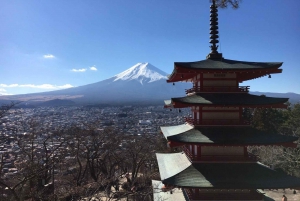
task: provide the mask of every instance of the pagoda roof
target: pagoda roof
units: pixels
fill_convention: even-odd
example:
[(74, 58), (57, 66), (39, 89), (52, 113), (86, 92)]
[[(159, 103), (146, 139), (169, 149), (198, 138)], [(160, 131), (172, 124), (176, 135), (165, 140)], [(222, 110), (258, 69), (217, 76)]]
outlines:
[(241, 61), (225, 59), (205, 59), (207, 60), (203, 60), (194, 62), (174, 62), (175, 66), (178, 67), (196, 69), (222, 69), (235, 70), (239, 69), (243, 70), (248, 69), (261, 69), (272, 68), (277, 67), (278, 68), (284, 63), (282, 62), (255, 62)]
[(208, 59), (199, 61), (191, 62), (174, 62), (174, 69), (172, 73), (169, 77), (168, 82), (173, 82), (186, 80), (192, 77), (197, 73), (207, 73), (211, 72), (215, 73), (238, 72), (258, 72), (256, 74), (241, 76), (241, 80), (247, 80), (273, 73), (281, 73), (283, 69), (278, 69), (284, 62), (254, 62), (242, 61), (232, 60), (221, 58), (223, 59)]
[[(225, 107), (234, 106), (255, 107), (259, 107), (261, 106), (266, 107), (285, 108), (287, 107), (283, 104), (288, 101), (288, 98), (278, 98), (262, 96), (253, 95), (246, 93), (197, 93), (184, 97), (174, 98), (171, 99), (171, 103), (165, 107), (172, 106), (175, 108), (181, 108), (193, 106), (208, 106)], [(165, 103), (169, 103), (166, 100)]]
[[(188, 167), (185, 166), (181, 167), (181, 164), (177, 164), (178, 161), (187, 159), (184, 153), (175, 153), (173, 154), (157, 154), (157, 158), (162, 182), (166, 185), (181, 187), (202, 188), (231, 189), (268, 189), (291, 188), (296, 188), (300, 187), (300, 179), (271, 169), (260, 163), (210, 163), (189, 163)], [(173, 170), (171, 175), (168, 171)], [(174, 173), (176, 169), (178, 173)]]
[(194, 126), (191, 125), (187, 123), (183, 124), (174, 126), (162, 126), (160, 127), (162, 132), (166, 138), (172, 136), (180, 134), (194, 129)]
[(275, 134), (267, 134), (266, 132), (260, 131), (250, 126), (246, 126), (228, 127), (224, 126), (204, 127), (194, 127), (186, 123), (181, 125), (173, 126), (161, 127), (161, 130), (167, 140), (173, 142), (194, 144), (211, 145), (274, 145), (279, 145), (295, 147), (296, 145), (294, 141), (298, 140), (298, 137), (290, 136)]

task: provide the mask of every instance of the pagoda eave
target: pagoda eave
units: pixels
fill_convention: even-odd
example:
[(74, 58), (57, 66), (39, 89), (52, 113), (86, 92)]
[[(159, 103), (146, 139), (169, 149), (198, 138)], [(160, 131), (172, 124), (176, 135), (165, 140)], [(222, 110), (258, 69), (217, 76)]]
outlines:
[(171, 147), (181, 146), (185, 144), (209, 146), (242, 146), (259, 145), (257, 146), (266, 145), (275, 145), (289, 147), (294, 147), (298, 145), (295, 143), (299, 137), (282, 135), (276, 133), (272, 134), (267, 133), (263, 131), (258, 130), (250, 126), (245, 127), (245, 126), (228, 127), (224, 126), (214, 127), (209, 126), (197, 127), (192, 126), (188, 124), (180, 124), (182, 125), (161, 127), (161, 132), (168, 141)]
[(168, 83), (182, 81), (188, 81), (192, 79), (195, 75), (196, 74), (202, 74), (206, 73), (211, 74), (230, 73), (234, 73), (238, 74), (239, 78), (239, 80), (247, 80), (261, 77), (267, 75), (271, 74), (282, 73), (282, 69), (277, 69), (281, 66), (282, 62), (280, 65), (276, 65), (269, 68), (219, 68), (187, 68), (180, 66), (175, 65), (175, 67), (173, 71), (169, 77), (167, 81)]
[(171, 101), (165, 102), (165, 104), (171, 105), (175, 108), (181, 108), (194, 106), (205, 107), (236, 107), (257, 108), (263, 107), (270, 108), (288, 108), (285, 104), (288, 100), (288, 98), (280, 98), (261, 96), (254, 95), (246, 93), (195, 93), (188, 96), (175, 98), (171, 98)]
[(292, 188), (300, 188), (300, 179), (276, 171), (258, 162), (248, 163), (191, 163), (189, 161), (184, 153), (176, 153), (174, 154), (157, 154), (157, 158), (159, 166), (159, 170), (161, 177), (163, 183), (170, 186), (174, 186), (186, 188), (196, 188), (203, 189), (201, 188), (216, 189), (269, 189)]
[(258, 105), (242, 104), (238, 105), (238, 104), (218, 104), (210, 104), (186, 103), (172, 101), (172, 105), (166, 105), (163, 107), (168, 108), (183, 108), (195, 106), (205, 107), (209, 106), (210, 107), (230, 107), (235, 107), (252, 108), (275, 108), (286, 109), (288, 106), (283, 103), (279, 104), (272, 104), (264, 105), (260, 104)]
[(260, 71), (262, 72), (248, 73), (239, 73), (238, 77), (238, 81), (241, 82), (254, 79), (260, 78), (271, 74), (275, 74), (282, 73), (282, 69), (275, 69), (271, 71), (264, 71), (266, 72)]
[(289, 148), (295, 148), (297, 147), (297, 143), (292, 142), (282, 143), (244, 143), (220, 143), (212, 142), (208, 143), (196, 142), (189, 142), (189, 143), (172, 140), (168, 140), (168, 144), (171, 148), (178, 147), (182, 146), (186, 144), (190, 145), (207, 146), (223, 146), (232, 147), (237, 146), (241, 147), (248, 146), (281, 146)]

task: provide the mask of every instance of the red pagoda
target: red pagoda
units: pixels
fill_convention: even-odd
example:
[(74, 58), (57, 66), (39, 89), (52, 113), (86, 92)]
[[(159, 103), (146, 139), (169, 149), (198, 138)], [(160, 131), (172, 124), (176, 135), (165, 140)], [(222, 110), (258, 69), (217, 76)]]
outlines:
[[(161, 127), (161, 131), (167, 140), (171, 148), (179, 148), (183, 152), (167, 154), (157, 154), (160, 175), (162, 184), (159, 188), (164, 189), (171, 195), (167, 199), (174, 200), (263, 200), (263, 195), (258, 189), (276, 189), (300, 187), (300, 179), (276, 171), (258, 162), (255, 157), (247, 152), (247, 146), (255, 145), (260, 146), (274, 145), (290, 147), (296, 147), (295, 141), (299, 138), (275, 134), (268, 134), (251, 127), (249, 120), (244, 118), (243, 111), (250, 108), (286, 108), (287, 98), (277, 98), (253, 95), (249, 94), (249, 86), (239, 86), (244, 81), (283, 72), (281, 68), (282, 62), (250, 62), (230, 60), (223, 58), (222, 54), (217, 52), (218, 34), (218, 19), (217, 8), (214, 0), (211, 5), (210, 34), (211, 52), (205, 60), (193, 62), (174, 62), (174, 69), (167, 82), (171, 83), (178, 82), (193, 82), (193, 88), (186, 90), (186, 97), (173, 98), (165, 103), (166, 108), (191, 108), (191, 117), (186, 118), (186, 123), (182, 125)], [(182, 189), (183, 194), (181, 198), (172, 196), (174, 189)], [(153, 197), (157, 200), (161, 199), (157, 196)]]

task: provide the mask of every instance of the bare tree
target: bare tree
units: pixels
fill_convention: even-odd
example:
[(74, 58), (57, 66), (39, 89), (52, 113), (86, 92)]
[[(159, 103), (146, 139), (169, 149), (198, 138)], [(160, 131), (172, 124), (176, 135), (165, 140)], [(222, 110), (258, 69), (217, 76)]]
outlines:
[(0, 185), (7, 190), (8, 193), (13, 196), (14, 200), (23, 200), (29, 198), (36, 200), (44, 198), (54, 194), (54, 167), (61, 156), (60, 148), (65, 144), (60, 138), (55, 137), (50, 133), (40, 133), (39, 124), (33, 120), (26, 125), (30, 128), (26, 135), (19, 135), (15, 134), (15, 142), (18, 148), (11, 152), (6, 154), (10, 157), (10, 161), (14, 161), (11, 165), (15, 170), (15, 172), (9, 174), (4, 172), (4, 168), (2, 168), (5, 163), (4, 158), (2, 156), (0, 178)]
[[(32, 120), (22, 123), (22, 129), (14, 133), (16, 148), (12, 152), (3, 154), (0, 163), (0, 185), (2, 190), (5, 189), (7, 197), (13, 200), (23, 200), (27, 199), (36, 200), (54, 200), (58, 198), (71, 199), (75, 200), (84, 197), (98, 197), (103, 200), (118, 200), (125, 198), (139, 200), (146, 200), (152, 197), (151, 177), (156, 174), (158, 170), (155, 158), (155, 150), (163, 147), (161, 141), (162, 137), (151, 136), (127, 136), (112, 128), (98, 129), (98, 124), (82, 125), (72, 127), (68, 129), (58, 129), (54, 131), (45, 128), (36, 121)], [(15, 169), (15, 173), (6, 173), (4, 170), (4, 165), (7, 159), (14, 161), (11, 167)], [(125, 179), (128, 179), (127, 187), (121, 187)], [(128, 173), (127, 178), (124, 176)]]
[[(253, 115), (253, 126), (260, 130), (267, 132), (274, 133), (280, 133), (286, 135), (300, 136), (300, 126), (299, 122), (300, 118), (300, 104), (296, 104), (293, 106), (289, 106), (287, 110), (275, 109), (267, 108), (269, 109), (255, 109)], [(248, 150), (252, 153), (258, 156), (260, 161), (276, 169), (280, 169), (280, 170), (292, 175), (300, 177), (300, 157), (299, 139), (297, 148), (287, 148), (279, 146), (253, 147), (249, 147)]]
[(5, 104), (0, 106), (0, 119), (4, 117), (8, 112), (8, 111), (16, 105), (20, 103), (21, 102), (12, 102), (9, 104)]

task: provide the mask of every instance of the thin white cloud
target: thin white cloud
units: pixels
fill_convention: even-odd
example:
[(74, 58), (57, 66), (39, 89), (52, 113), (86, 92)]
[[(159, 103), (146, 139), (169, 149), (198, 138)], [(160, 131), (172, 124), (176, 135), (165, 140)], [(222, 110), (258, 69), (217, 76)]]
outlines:
[(4, 93), (0, 92), (0, 96), (13, 95), (13, 94), (8, 93)]
[(47, 55), (43, 55), (43, 58), (47, 59), (51, 59), (55, 58), (55, 56), (51, 54), (45, 54)]
[(5, 95), (12, 95), (14, 94), (7, 93), (6, 89), (0, 88), (0, 96)]
[(6, 88), (17, 87), (18, 87), (18, 84), (8, 84), (10, 85), (4, 84), (0, 84), (0, 87)]
[(84, 72), (88, 69), (84, 68), (81, 68), (83, 69), (73, 69), (70, 71), (75, 72)]
[[(39, 85), (29, 84), (9, 84), (11, 85), (4, 84), (0, 84), (0, 87), (7, 88), (21, 87), (22, 88), (30, 88), (47, 89), (64, 89), (74, 87), (70, 84), (67, 84), (59, 86), (59, 85), (43, 84)], [(1, 88), (0, 91), (1, 93)]]
[(70, 84), (66, 84), (64, 85), (58, 86), (58, 88), (63, 89), (75, 87)]
[(97, 71), (97, 68), (94, 66), (96, 65), (92, 66), (91, 65), (90, 70), (95, 71)]

